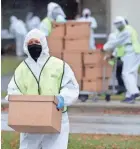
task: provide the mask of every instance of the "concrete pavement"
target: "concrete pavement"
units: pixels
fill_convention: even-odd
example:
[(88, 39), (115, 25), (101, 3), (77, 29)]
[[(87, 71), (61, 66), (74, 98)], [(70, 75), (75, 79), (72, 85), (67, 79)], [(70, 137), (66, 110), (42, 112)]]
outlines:
[(8, 85), (12, 77), (12, 75), (7, 75), (9, 76), (2, 76), (1, 79), (1, 90), (2, 92), (6, 92), (7, 90)]
[[(73, 133), (87, 133), (94, 134), (120, 134), (125, 135), (123, 134), (130, 135), (140, 135), (140, 117), (138, 114), (137, 116), (135, 115), (129, 116), (131, 115), (106, 115), (108, 114), (102, 115), (90, 115), (92, 116), (86, 115), (81, 115), (77, 114), (73, 115), (74, 114), (69, 114), (70, 122), (70, 132)], [(8, 114), (6, 113), (2, 113), (1, 122), (1, 129), (4, 130), (9, 131), (13, 131), (9, 126), (8, 128), (7, 122), (8, 118)]]

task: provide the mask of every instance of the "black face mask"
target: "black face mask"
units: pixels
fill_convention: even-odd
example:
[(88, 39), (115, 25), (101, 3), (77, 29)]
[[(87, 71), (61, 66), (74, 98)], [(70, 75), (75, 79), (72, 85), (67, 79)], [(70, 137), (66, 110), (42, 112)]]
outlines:
[(85, 17), (88, 18), (89, 16), (89, 14), (86, 14)]
[(31, 58), (32, 57), (36, 62), (39, 57), (42, 51), (42, 46), (41, 45), (33, 44), (32, 45), (28, 45), (28, 50), (30, 54)]

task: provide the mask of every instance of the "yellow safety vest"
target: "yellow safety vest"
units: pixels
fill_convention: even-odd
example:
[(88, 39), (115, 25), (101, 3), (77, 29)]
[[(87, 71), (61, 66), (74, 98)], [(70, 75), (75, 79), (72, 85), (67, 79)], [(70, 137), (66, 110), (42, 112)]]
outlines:
[(42, 22), (45, 26), (47, 26), (49, 34), (49, 36), (52, 30), (52, 24), (51, 20), (47, 17), (43, 19)]
[[(131, 39), (133, 48), (136, 53), (140, 53), (140, 44), (138, 40), (138, 35), (135, 29), (129, 25), (127, 25), (125, 29), (126, 29), (131, 32), (132, 38)], [(124, 56), (125, 52), (125, 46), (119, 46), (117, 49), (117, 57), (120, 57)], [(112, 60), (110, 60), (109, 63), (110, 65), (114, 65), (114, 61)]]
[[(64, 72), (64, 63), (63, 61), (59, 59), (54, 57), (50, 57), (46, 62), (43, 67), (40, 74), (39, 79), (37, 79), (30, 68), (26, 62), (27, 61), (23, 61), (18, 67), (15, 72), (14, 78), (15, 82), (15, 83), (20, 91), (23, 95), (45, 95), (56, 96), (60, 93), (62, 80)], [(65, 112), (67, 111), (67, 107), (65, 107), (63, 112)]]

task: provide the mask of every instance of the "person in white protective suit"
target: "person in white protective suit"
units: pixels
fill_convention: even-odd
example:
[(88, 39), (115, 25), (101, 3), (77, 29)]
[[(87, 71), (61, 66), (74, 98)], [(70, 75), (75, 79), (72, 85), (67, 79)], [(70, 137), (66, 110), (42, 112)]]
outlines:
[(26, 24), (28, 31), (33, 30), (31, 29), (37, 28), (38, 29), (40, 25), (40, 18), (37, 16), (33, 16), (33, 13), (31, 12), (30, 11), (27, 15), (26, 20)]
[(124, 83), (127, 91), (126, 96), (126, 97), (123, 101), (123, 102), (134, 103), (136, 98), (139, 97), (139, 90), (137, 86), (137, 79), (138, 69), (140, 65), (140, 46), (137, 35), (130, 27), (128, 27), (123, 17), (117, 16), (114, 22), (115, 27), (117, 28), (116, 39), (113, 40), (109, 42), (104, 46), (104, 50), (107, 51), (111, 49), (118, 49), (122, 52), (121, 53), (123, 52), (123, 57), (122, 55), (121, 59), (123, 62), (123, 67), (122, 74)]
[[(25, 39), (24, 46), (24, 50), (27, 55), (28, 55), (27, 59), (19, 65), (20, 66), (16, 69), (15, 74), (11, 80), (8, 86), (8, 95), (25, 95), (27, 91), (29, 95), (30, 94), (30, 90), (35, 86), (31, 83), (33, 83), (31, 80), (30, 75), (38, 81), (40, 85), (39, 90), (41, 91), (37, 91), (39, 95), (55, 95), (58, 101), (57, 109), (65, 109), (65, 111), (63, 111), (62, 117), (62, 121), (61, 130), (60, 134), (35, 134), (21, 133), (20, 136), (20, 149), (67, 149), (68, 144), (69, 132), (69, 121), (67, 112), (67, 108), (64, 107), (70, 106), (77, 100), (79, 93), (79, 86), (76, 80), (73, 72), (68, 64), (61, 60), (55, 57), (51, 56), (50, 56), (46, 38), (44, 34), (41, 31), (37, 29), (32, 29), (27, 35)], [(21, 87), (20, 89), (20, 85), (26, 86), (26, 89), (23, 94)], [(52, 76), (56, 76), (55, 77), (52, 82)], [(32, 84), (31, 88), (30, 89), (30, 84)], [(26, 76), (23, 76), (24, 72)], [(55, 91), (56, 89), (60, 91)], [(8, 99), (8, 96), (5, 98)], [(42, 74), (42, 70), (43, 68), (43, 72)], [(18, 72), (19, 74), (16, 73)], [(28, 79), (27, 77), (28, 74)], [(46, 88), (45, 90), (43, 89)], [(53, 93), (56, 92), (58, 93)]]
[(44, 34), (45, 32), (46, 37), (47, 35), (48, 37), (51, 32), (52, 28), (52, 22), (55, 21), (59, 23), (65, 23), (66, 21), (66, 16), (63, 10), (60, 5), (56, 4), (58, 3), (50, 2), (47, 7), (47, 15), (42, 21), (40, 24), (39, 30), (40, 29)]
[[(47, 15), (47, 17), (53, 21), (57, 21), (55, 22), (59, 21), (64, 22), (66, 21), (66, 16), (63, 10), (59, 4), (52, 2), (50, 2), (47, 7), (47, 12), (48, 10)], [(61, 17), (61, 20), (58, 19)]]
[[(109, 61), (107, 62), (113, 67), (116, 62), (116, 77), (118, 84), (117, 92), (116, 94), (118, 95), (123, 93), (127, 90), (125, 90), (125, 86), (123, 81), (122, 74), (123, 63), (121, 59), (121, 54), (117, 53), (119, 52), (116, 53), (117, 49), (111, 49), (109, 52), (113, 53), (110, 55), (110, 54), (105, 56), (105, 59)], [(112, 40), (116, 40), (117, 37), (115, 36), (117, 36), (116, 32), (111, 32), (113, 33), (110, 33), (107, 43), (106, 42), (104, 46), (105, 48), (107, 44), (108, 45), (111, 41), (112, 43)]]
[(96, 48), (95, 44), (94, 31), (97, 27), (97, 22), (95, 18), (93, 17), (91, 17), (91, 11), (87, 8), (85, 8), (82, 13), (83, 16), (80, 18), (76, 20), (78, 21), (82, 22), (80, 21), (85, 22), (91, 22), (91, 26), (90, 41), (90, 49), (91, 49), (95, 50)]
[(25, 36), (27, 33), (27, 31), (25, 23), (21, 20), (17, 19), (15, 16), (11, 16), (10, 18), (11, 26), (10, 24), (10, 29), (9, 29), (12, 35), (15, 37), (16, 41), (16, 55), (18, 56), (22, 56), (24, 55), (23, 46), (24, 41), (25, 37)]

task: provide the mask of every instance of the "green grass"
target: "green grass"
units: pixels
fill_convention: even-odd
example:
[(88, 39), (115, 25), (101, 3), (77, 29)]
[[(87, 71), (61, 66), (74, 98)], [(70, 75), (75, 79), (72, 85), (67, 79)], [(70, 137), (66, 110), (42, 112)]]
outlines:
[[(94, 135), (76, 134), (72, 134), (71, 136), (70, 134), (68, 149), (140, 149), (140, 136), (130, 136), (112, 135)], [(19, 135), (18, 133), (10, 132), (2, 132), (2, 149), (18, 149), (19, 147)]]
[(6, 92), (1, 92), (1, 97), (3, 98), (8, 94)]
[(2, 57), (1, 62), (1, 74), (2, 76), (10, 74), (13, 74), (16, 68), (20, 63), (20, 62), (23, 60), (16, 57), (10, 56), (12, 57), (6, 56), (4, 57)]
[[(22, 60), (23, 59), (12, 56), (4, 56), (3, 58), (2, 56), (1, 63), (1, 71), (2, 75), (1, 73), (2, 77), (4, 75), (10, 74), (9, 73), (11, 74), (12, 73), (14, 73), (14, 71), (19, 64)], [(139, 69), (139, 74), (140, 72), (140, 67)]]

